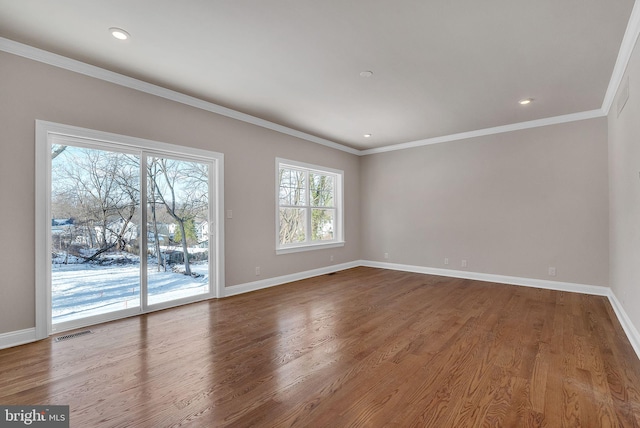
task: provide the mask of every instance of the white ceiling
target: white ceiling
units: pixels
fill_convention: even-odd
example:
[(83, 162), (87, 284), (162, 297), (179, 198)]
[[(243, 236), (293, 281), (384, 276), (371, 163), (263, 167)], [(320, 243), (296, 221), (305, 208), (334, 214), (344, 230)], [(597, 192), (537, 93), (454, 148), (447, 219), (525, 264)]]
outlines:
[[(633, 6), (633, 0), (322, 0), (194, 0), (186, 1), (164, 0), (0, 0), (0, 36), (139, 79), (356, 149), (369, 149), (601, 108)], [(109, 27), (123, 27), (133, 38), (120, 43), (108, 34)], [(516, 101), (530, 96), (536, 100), (525, 108)], [(359, 76), (365, 69), (375, 73), (367, 79)]]

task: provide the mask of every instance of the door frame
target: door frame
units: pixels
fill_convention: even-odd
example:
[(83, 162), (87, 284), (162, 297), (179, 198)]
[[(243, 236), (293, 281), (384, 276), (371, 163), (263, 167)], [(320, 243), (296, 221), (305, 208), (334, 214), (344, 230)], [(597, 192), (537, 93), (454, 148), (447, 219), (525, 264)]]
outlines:
[[(53, 333), (51, 306), (52, 301), (51, 286), (51, 149), (52, 140), (61, 138), (74, 140), (95, 142), (106, 148), (112, 147), (114, 151), (139, 152), (144, 156), (150, 154), (171, 157), (187, 157), (191, 160), (204, 162), (213, 166), (209, 178), (210, 212), (209, 245), (209, 293), (196, 296), (164, 302), (148, 306), (141, 290), (140, 307), (89, 317), (74, 321), (57, 324), (54, 332), (58, 332), (151, 312), (198, 301), (224, 297), (224, 157), (222, 153), (99, 131), (40, 120), (36, 120), (35, 157), (36, 176), (35, 203), (35, 331), (37, 340), (45, 338)], [(146, 189), (146, 182), (142, 181), (141, 192)]]

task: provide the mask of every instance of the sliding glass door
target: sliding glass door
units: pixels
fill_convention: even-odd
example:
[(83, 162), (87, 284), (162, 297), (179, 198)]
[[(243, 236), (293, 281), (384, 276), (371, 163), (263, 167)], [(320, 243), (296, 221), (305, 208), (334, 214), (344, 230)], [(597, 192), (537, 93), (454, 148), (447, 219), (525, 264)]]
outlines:
[(214, 161), (179, 153), (173, 154), (74, 137), (53, 136), (49, 143), (50, 161), (50, 219), (49, 238), (51, 258), (50, 277), (50, 310), (52, 331), (59, 331), (216, 296), (211, 280), (215, 277), (215, 263), (210, 263), (210, 257), (215, 255), (215, 246), (210, 243), (214, 229)]
[(139, 157), (133, 154), (65, 144), (52, 145), (51, 212), (51, 251), (52, 257), (51, 274), (52, 310), (53, 323), (58, 323), (101, 314), (140, 307), (140, 243), (139, 239), (140, 173)]
[(199, 162), (147, 155), (147, 201), (146, 220), (148, 241), (147, 248), (149, 255), (147, 259), (147, 301), (149, 305), (209, 293), (209, 228), (210, 224), (209, 211), (209, 165)]

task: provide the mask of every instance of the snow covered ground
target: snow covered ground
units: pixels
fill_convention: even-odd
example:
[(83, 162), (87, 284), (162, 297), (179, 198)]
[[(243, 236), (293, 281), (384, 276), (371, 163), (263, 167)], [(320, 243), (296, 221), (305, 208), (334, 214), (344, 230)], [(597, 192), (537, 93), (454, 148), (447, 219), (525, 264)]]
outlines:
[[(57, 323), (133, 307), (140, 306), (140, 277), (139, 260), (129, 257), (126, 263), (101, 264), (85, 263), (78, 263), (78, 260), (68, 260), (71, 264), (61, 264), (58, 256), (52, 265), (52, 311), (53, 323)], [(191, 271), (200, 275), (196, 278), (173, 272), (158, 272), (155, 265), (149, 264), (147, 275), (148, 279), (149, 304), (153, 304), (209, 292), (209, 262), (191, 263)]]

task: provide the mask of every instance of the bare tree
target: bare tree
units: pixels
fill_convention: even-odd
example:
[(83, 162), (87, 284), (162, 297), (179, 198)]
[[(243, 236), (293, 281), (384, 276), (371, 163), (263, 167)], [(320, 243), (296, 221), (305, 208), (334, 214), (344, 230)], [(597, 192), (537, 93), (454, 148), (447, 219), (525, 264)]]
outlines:
[(157, 260), (157, 267), (158, 271), (166, 271), (166, 263), (161, 251), (159, 231), (158, 229), (157, 206), (158, 202), (157, 197), (157, 187), (155, 177), (159, 174), (158, 163), (153, 161), (147, 165), (148, 183), (148, 202), (151, 213), (152, 225), (154, 240), (155, 251)]
[(192, 275), (189, 261), (186, 223), (195, 219), (208, 205), (208, 193), (204, 184), (209, 183), (204, 170), (200, 169), (195, 162), (191, 162), (151, 157), (148, 162), (149, 176), (149, 187), (153, 188), (158, 201), (165, 207), (166, 211), (175, 221), (179, 229), (184, 259), (185, 275)]
[(280, 169), (279, 173), (280, 193), (279, 197), (281, 207), (279, 211), (280, 215), (280, 223), (279, 238), (281, 244), (300, 242), (305, 240), (305, 217), (302, 210), (296, 207), (305, 205), (306, 201), (306, 188), (305, 173), (301, 171), (289, 169)]
[(334, 178), (323, 174), (313, 173), (309, 173), (309, 184), (311, 212), (311, 228), (312, 240), (333, 239), (334, 233), (333, 229), (334, 219), (333, 213), (335, 212), (334, 199)]
[[(334, 233), (333, 229), (335, 212), (334, 189), (335, 178), (330, 175), (308, 171), (286, 168), (280, 168), (279, 173), (279, 220), (280, 224), (279, 237), (281, 244), (303, 242), (308, 239), (315, 241), (329, 239), (333, 239)], [(310, 225), (306, 224), (308, 218), (304, 210), (310, 210)], [(311, 230), (306, 230), (308, 226)]]
[(56, 182), (58, 192), (74, 195), (83, 223), (97, 230), (96, 239), (99, 249), (85, 260), (89, 261), (94, 260), (104, 253), (114, 248), (124, 250), (133, 232), (132, 221), (139, 203), (139, 191), (137, 190), (139, 178), (137, 162), (134, 156), (92, 149), (75, 148), (72, 153), (67, 152), (65, 161), (57, 171), (58, 180)]

